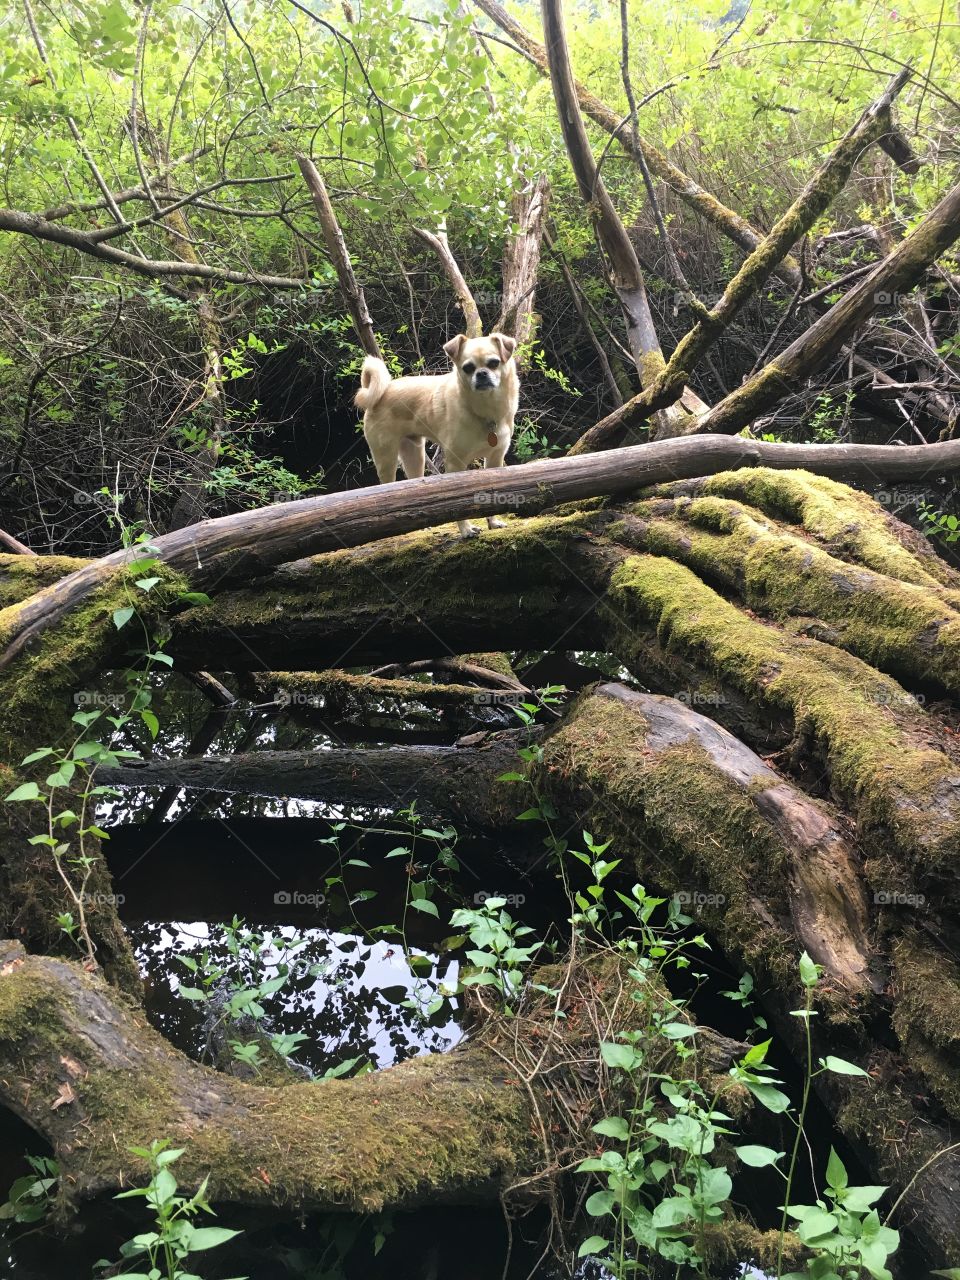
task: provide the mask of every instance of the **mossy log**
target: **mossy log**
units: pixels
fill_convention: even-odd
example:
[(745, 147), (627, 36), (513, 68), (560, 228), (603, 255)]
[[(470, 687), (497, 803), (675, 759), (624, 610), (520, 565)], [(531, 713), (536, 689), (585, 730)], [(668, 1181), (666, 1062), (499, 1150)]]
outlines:
[[(922, 447), (851, 445), (787, 445), (704, 434), (695, 439), (666, 440), (601, 454), (550, 460), (486, 471), (432, 476), (354, 491), (334, 493), (212, 519), (154, 538), (151, 554), (172, 576), (185, 575), (194, 589), (214, 588), (230, 581), (249, 580), (284, 562), (338, 548), (359, 546), (393, 535), (506, 508), (532, 514), (557, 505), (603, 495), (625, 495), (652, 483), (711, 474), (729, 467), (756, 466), (791, 469), (803, 466), (821, 474), (874, 483), (885, 475), (914, 480), (960, 471), (960, 441)], [(105, 598), (126, 586), (131, 564), (142, 553), (134, 547), (85, 564), (41, 590), (0, 610), (0, 670), (8, 666), (49, 628), (102, 592)], [(27, 575), (31, 571), (7, 564), (7, 575)], [(102, 606), (92, 614), (95, 620), (106, 616)]]
[[(549, 1091), (567, 1088), (598, 1118), (610, 1084), (596, 1050), (594, 1017), (599, 1009), (611, 1032), (628, 1025), (633, 1003), (622, 998), (624, 974), (602, 956), (562, 975), (561, 994), (540, 1000), (506, 1032), (492, 1024), (448, 1054), (423, 1056), (359, 1078), (271, 1084), (251, 1083), (197, 1064), (176, 1050), (98, 976), (69, 961), (27, 955), (18, 943), (0, 943), (0, 1100), (50, 1143), (59, 1165), (61, 1192), (69, 1203), (121, 1189), (144, 1179), (144, 1164), (127, 1150), (162, 1133), (184, 1149), (177, 1176), (194, 1185), (209, 1173), (209, 1197), (217, 1202), (310, 1211), (372, 1211), (432, 1204), (494, 1203), (520, 1180), (527, 1200), (543, 1194), (552, 1182), (552, 1148), (541, 1117), (550, 1113)], [(698, 1069), (711, 1084), (746, 1046), (705, 1029), (697, 1029)], [(547, 1072), (529, 1087), (520, 1079), (509, 1055), (528, 1034)], [(543, 972), (544, 980), (560, 978), (560, 970)], [(566, 1017), (555, 1021), (556, 1005)]]

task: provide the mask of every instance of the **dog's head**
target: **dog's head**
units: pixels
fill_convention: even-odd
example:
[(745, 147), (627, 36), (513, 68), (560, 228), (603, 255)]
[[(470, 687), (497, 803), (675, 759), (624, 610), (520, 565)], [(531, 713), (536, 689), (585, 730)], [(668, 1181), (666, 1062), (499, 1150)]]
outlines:
[(512, 362), (516, 339), (496, 332), (486, 337), (468, 338), (461, 333), (445, 344), (444, 349), (451, 359), (461, 379), (474, 391), (494, 390), (500, 386), (505, 366)]

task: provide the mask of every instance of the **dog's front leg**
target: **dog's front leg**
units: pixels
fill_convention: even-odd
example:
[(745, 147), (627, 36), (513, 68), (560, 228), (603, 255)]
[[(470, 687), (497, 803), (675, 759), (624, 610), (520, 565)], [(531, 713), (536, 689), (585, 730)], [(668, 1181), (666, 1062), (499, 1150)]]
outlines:
[[(444, 454), (444, 474), (450, 474), (467, 470), (469, 465), (456, 457), (445, 449)], [(460, 533), (463, 538), (472, 538), (478, 536), (480, 530), (467, 520), (461, 519), (457, 521)]]
[[(511, 436), (508, 428), (506, 432), (502, 427), (497, 433), (499, 437), (507, 436), (502, 445), (497, 447), (488, 457), (485, 462), (485, 468), (504, 467), (505, 455), (509, 447)], [(506, 521), (497, 516), (488, 516), (487, 523), (489, 528), (501, 528), (506, 526)]]

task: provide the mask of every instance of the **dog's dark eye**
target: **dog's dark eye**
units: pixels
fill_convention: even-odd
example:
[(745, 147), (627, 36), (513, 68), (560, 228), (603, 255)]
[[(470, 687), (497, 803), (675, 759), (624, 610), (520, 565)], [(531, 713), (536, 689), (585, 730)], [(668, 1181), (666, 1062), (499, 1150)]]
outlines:
[(490, 358), (487, 362), (488, 367), (492, 369), (498, 368), (501, 362), (498, 358)]
[(475, 365), (471, 362), (466, 362), (462, 367), (464, 374), (470, 375), (475, 371)]

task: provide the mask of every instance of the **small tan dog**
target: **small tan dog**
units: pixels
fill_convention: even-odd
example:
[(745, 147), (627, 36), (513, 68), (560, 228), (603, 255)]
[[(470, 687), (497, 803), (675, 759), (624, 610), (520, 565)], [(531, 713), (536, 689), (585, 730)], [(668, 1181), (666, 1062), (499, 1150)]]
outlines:
[[(513, 355), (517, 344), (514, 338), (494, 332), (487, 337), (468, 338), (462, 333), (443, 345), (454, 366), (446, 375), (405, 377), (394, 380), (381, 359), (367, 356), (362, 366), (361, 387), (355, 397), (355, 406), (364, 411), (363, 430), (381, 484), (395, 481), (399, 461), (407, 478), (423, 477), (425, 466), (425, 442), (427, 438), (443, 447), (445, 472), (461, 472), (480, 459), (488, 467), (501, 467), (511, 442), (519, 399), (519, 379)], [(463, 537), (476, 536), (478, 529), (463, 519), (457, 522)], [(503, 526), (503, 520), (488, 516), (489, 527)]]

